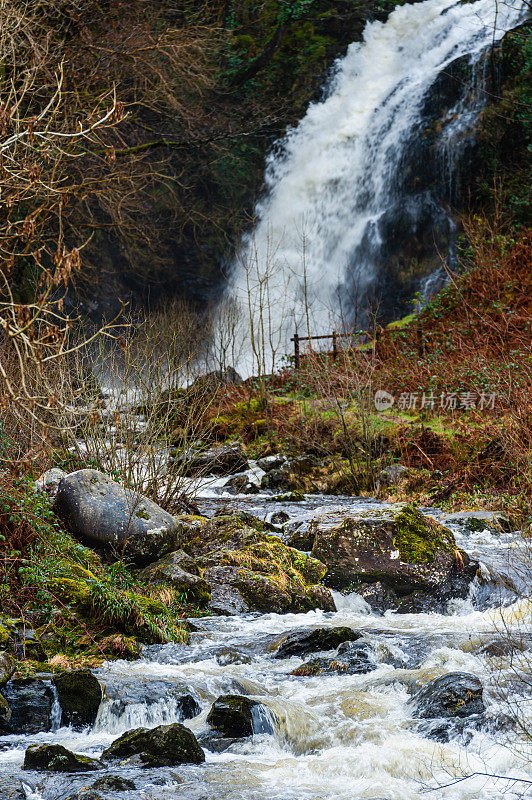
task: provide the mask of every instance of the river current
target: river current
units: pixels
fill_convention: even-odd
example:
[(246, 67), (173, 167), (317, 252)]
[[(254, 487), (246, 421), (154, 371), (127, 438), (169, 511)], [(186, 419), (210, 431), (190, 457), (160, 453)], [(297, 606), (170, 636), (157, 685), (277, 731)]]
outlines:
[[(206, 751), (206, 762), (199, 766), (151, 769), (111, 767), (108, 772), (133, 779), (136, 790), (100, 795), (135, 800), (418, 800), (433, 798), (440, 800), (506, 800), (531, 796), (530, 743), (522, 727), (530, 723), (530, 603), (512, 588), (502, 591), (494, 575), (503, 575), (506, 586), (526, 587), (526, 557), (518, 536), (485, 530), (471, 533), (457, 523), (453, 527), (459, 545), (481, 560), (482, 582), (473, 584), (468, 599), (450, 601), (445, 614), (376, 614), (359, 595), (334, 595), (337, 611), (296, 614), (254, 614), (238, 617), (207, 617), (194, 619), (190, 645), (146, 646), (141, 660), (108, 662), (96, 673), (105, 686), (120, 687), (126, 702), (116, 703), (110, 691), (102, 702), (94, 727), (79, 733), (66, 727), (30, 736), (0, 736), (0, 771), (22, 779), (27, 800), (63, 800), (93, 783), (97, 775), (57, 775), (20, 771), (26, 746), (38, 742), (56, 742), (76, 752), (96, 756), (125, 730), (182, 721), (174, 690), (182, 687), (196, 698), (202, 713), (184, 722), (198, 736), (209, 729), (206, 719), (211, 704), (220, 694), (244, 694), (261, 701), (271, 714), (272, 725), (257, 725), (259, 732), (219, 753)], [(480, 730), (466, 731), (443, 744), (426, 737), (413, 714), (412, 693), (430, 679), (454, 671), (468, 672), (481, 678), (487, 710), (486, 722)], [(273, 659), (272, 654), (283, 635), (295, 629), (342, 625), (355, 629), (370, 646), (375, 668), (366, 674), (297, 677), (290, 674), (304, 658)], [(333, 507), (352, 512), (376, 505), (376, 501), (348, 498), (308, 497), (303, 504), (273, 504), (260, 497), (231, 499), (238, 506), (264, 517), (282, 509), (293, 519), (307, 519)], [(510, 639), (519, 645), (510, 655), (483, 653), (485, 645)], [(211, 514), (226, 498), (204, 500), (205, 509)]]

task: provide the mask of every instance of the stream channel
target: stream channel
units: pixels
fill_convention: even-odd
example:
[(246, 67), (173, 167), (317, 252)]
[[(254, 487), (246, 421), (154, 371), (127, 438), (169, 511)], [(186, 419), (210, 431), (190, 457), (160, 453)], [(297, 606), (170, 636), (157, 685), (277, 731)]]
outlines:
[[(11, 775), (22, 781), (27, 800), (121, 797), (125, 800), (353, 800), (420, 800), (425, 797), (476, 800), (511, 799), (531, 796), (530, 744), (521, 726), (530, 710), (530, 640), (526, 625), (530, 609), (520, 590), (526, 580), (519, 536), (487, 529), (472, 533), (464, 524), (451, 524), (459, 546), (480, 560), (483, 580), (473, 583), (466, 599), (450, 601), (445, 613), (400, 614), (388, 611), (382, 615), (373, 612), (360, 596), (334, 594), (337, 612), (314, 611), (302, 614), (253, 614), (237, 617), (206, 617), (192, 620), (196, 629), (188, 646), (172, 644), (145, 647), (142, 660), (109, 662), (96, 672), (107, 691), (92, 728), (79, 732), (55, 724), (49, 733), (0, 737), (0, 779)], [(181, 721), (198, 736), (210, 729), (205, 719), (213, 701), (221, 694), (245, 694), (263, 703), (267, 712), (256, 716), (253, 736), (235, 742), (224, 752), (205, 751), (205, 764), (153, 769), (111, 767), (105, 772), (131, 779), (137, 788), (122, 792), (89, 791), (98, 773), (80, 775), (21, 772), (25, 749), (32, 743), (57, 742), (75, 752), (96, 756), (123, 732), (142, 726), (149, 727)], [(487, 709), (482, 727), (455, 733), (444, 743), (434, 740), (415, 716), (411, 696), (426, 681), (455, 670), (475, 675), (482, 681)], [(300, 657), (274, 658), (274, 650), (288, 631), (346, 625), (360, 633), (370, 649), (373, 669), (363, 674), (331, 674), (300, 678), (289, 674), (305, 660)], [(231, 498), (232, 504), (265, 519), (282, 510), (293, 520), (307, 520), (336, 506), (351, 513), (379, 505), (372, 499), (307, 496), (303, 503), (273, 503), (260, 496)], [(211, 515), (227, 500), (216, 486), (203, 492), (202, 511)], [(202, 712), (191, 719), (183, 720), (178, 694), (192, 694)], [(488, 577), (495, 573), (506, 576), (507, 589)], [(441, 518), (437, 509), (424, 509)], [(510, 638), (519, 646), (507, 647)]]

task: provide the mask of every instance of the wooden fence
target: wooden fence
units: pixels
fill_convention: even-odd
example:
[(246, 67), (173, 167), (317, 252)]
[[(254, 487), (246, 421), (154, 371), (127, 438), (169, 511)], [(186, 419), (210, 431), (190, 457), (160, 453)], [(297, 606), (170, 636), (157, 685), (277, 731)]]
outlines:
[(301, 361), (300, 344), (303, 341), (332, 340), (332, 357), (334, 361), (338, 355), (338, 340), (342, 338), (350, 338), (361, 334), (368, 336), (367, 331), (356, 331), (349, 333), (341, 333), (334, 331), (330, 334), (313, 336), (299, 336), (296, 331), (291, 340), (294, 345), (294, 367), (296, 370), (300, 368)]

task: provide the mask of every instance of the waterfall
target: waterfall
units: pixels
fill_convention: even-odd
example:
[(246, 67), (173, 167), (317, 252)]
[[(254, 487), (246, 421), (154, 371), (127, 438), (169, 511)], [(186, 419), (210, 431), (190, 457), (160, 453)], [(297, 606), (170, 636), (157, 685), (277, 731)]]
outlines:
[[(414, 239), (422, 224), (430, 239), (431, 231), (439, 228), (450, 252), (455, 226), (446, 208), (456, 160), (465, 132), (472, 129), (484, 102), (485, 93), (478, 90), (478, 60), (484, 50), (520, 21), (523, 5), (498, 4), (493, 0), (458, 3), (454, 0), (428, 0), (396, 8), (385, 23), (368, 23), (362, 44), (351, 44), (344, 58), (339, 61), (326, 98), (310, 106), (304, 118), (273, 150), (266, 165), (266, 196), (256, 205), (254, 230), (245, 237), (230, 273), (226, 297), (242, 305), (248, 343), (238, 367), (243, 374), (252, 374), (262, 359), (261, 369), (268, 371), (279, 365), (279, 356), (290, 351), (289, 340), (296, 329), (300, 335), (328, 333), (339, 325), (359, 327), (366, 323), (379, 286), (380, 273), (395, 240), (402, 235)], [(421, 155), (417, 146), (426, 134), (428, 91), (461, 58), (472, 67), (476, 88), (450, 72), (456, 95), (440, 121), (439, 146)], [(420, 188), (420, 177), (426, 169), (441, 173), (439, 187), (429, 180)], [(434, 271), (441, 266), (435, 249)]]

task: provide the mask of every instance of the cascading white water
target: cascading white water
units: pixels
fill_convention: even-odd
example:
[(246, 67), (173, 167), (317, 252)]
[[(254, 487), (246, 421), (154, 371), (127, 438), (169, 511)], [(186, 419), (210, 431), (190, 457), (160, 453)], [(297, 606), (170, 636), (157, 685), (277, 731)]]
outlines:
[[(367, 25), (363, 43), (351, 45), (339, 64), (326, 100), (310, 106), (305, 117), (268, 159), (266, 174), (267, 196), (255, 207), (256, 225), (244, 241), (229, 278), (228, 294), (242, 303), (246, 319), (245, 331), (254, 341), (238, 365), (241, 372), (251, 374), (257, 367), (257, 351), (267, 351), (262, 368), (273, 369), (276, 358), (289, 351), (289, 340), (296, 328), (302, 336), (310, 326), (313, 333), (328, 333), (338, 320), (367, 304), (382, 260), (385, 234), (379, 224), (387, 212), (398, 203), (407, 207), (410, 198), (401, 196), (406, 147), (416, 133), (424, 98), (437, 77), (456, 59), (469, 54), (474, 62), (485, 48), (518, 23), (522, 13), (522, 2), (499, 4), (492, 0), (458, 4), (455, 0), (430, 0), (396, 8), (385, 23), (375, 22)], [(442, 138), (447, 154), (453, 147), (453, 134), (462, 132), (452, 113)], [(480, 107), (478, 101), (463, 123), (472, 124)]]

